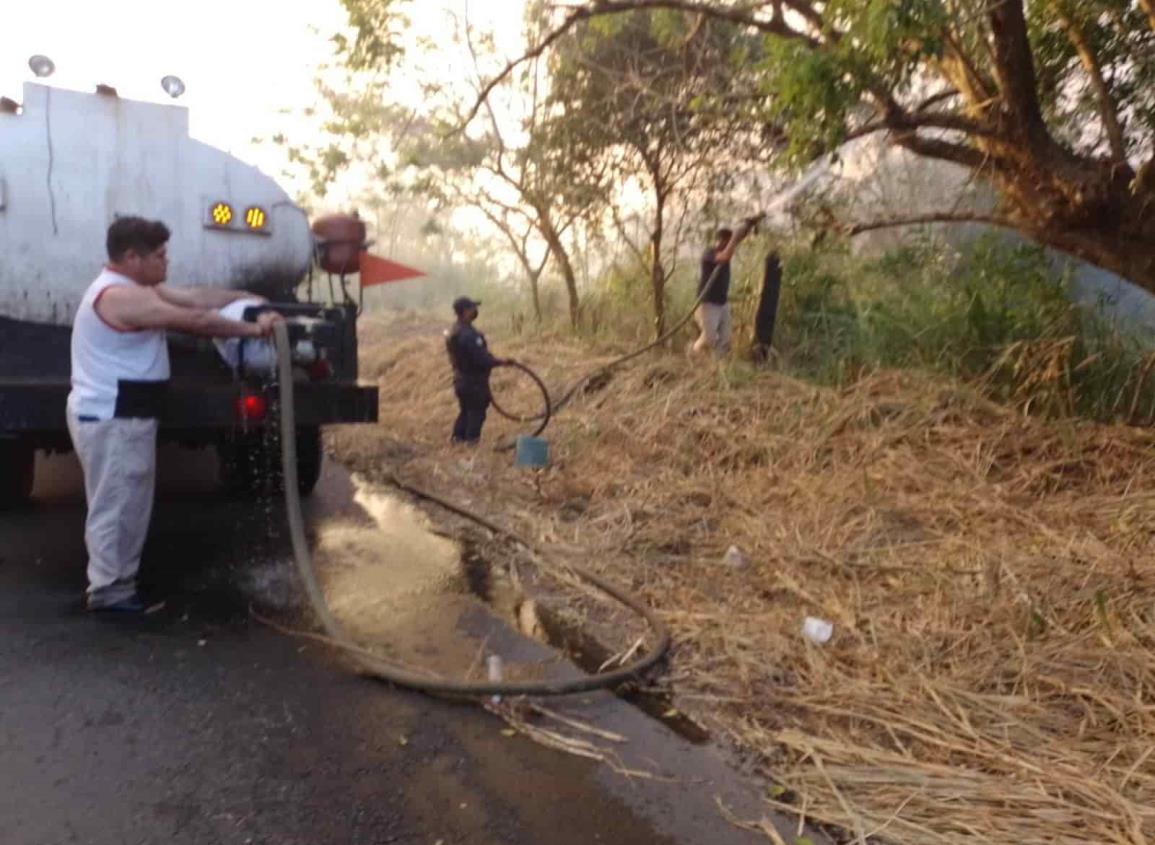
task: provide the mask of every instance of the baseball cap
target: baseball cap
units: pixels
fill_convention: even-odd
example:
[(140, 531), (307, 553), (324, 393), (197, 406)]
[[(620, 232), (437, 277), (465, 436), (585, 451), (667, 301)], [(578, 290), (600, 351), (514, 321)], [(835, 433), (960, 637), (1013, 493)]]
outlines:
[(460, 314), (466, 310), (479, 307), (482, 303), (465, 296), (463, 296), (456, 299), (453, 303), (453, 308), (456, 313)]

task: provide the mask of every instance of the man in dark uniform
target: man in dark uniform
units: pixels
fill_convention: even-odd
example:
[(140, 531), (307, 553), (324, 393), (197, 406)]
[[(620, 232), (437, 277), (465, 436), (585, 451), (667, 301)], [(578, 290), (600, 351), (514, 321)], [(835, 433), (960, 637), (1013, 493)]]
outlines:
[(453, 428), (452, 443), (478, 444), (491, 399), (489, 376), (493, 368), (512, 364), (512, 360), (498, 359), (489, 352), (484, 335), (473, 327), (480, 303), (467, 297), (460, 297), (452, 304), (458, 320), (446, 334), (446, 347), (454, 373), (454, 389), (461, 409)]

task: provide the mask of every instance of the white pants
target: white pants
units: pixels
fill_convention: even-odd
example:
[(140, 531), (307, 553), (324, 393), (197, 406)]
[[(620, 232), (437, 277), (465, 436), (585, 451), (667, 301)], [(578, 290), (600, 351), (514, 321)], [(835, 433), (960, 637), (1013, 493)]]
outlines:
[(69, 431), (83, 471), (88, 509), (85, 530), (85, 539), (89, 557), (87, 569), (89, 607), (99, 607), (123, 600), (135, 592), (140, 560), (150, 521), (154, 496), (158, 421), (154, 419), (116, 419), (98, 422), (81, 422), (71, 412), (68, 416)]
[(693, 347), (693, 351), (702, 352), (712, 348), (717, 356), (723, 355), (729, 351), (731, 342), (731, 319), (730, 308), (728, 304), (701, 303), (698, 307), (696, 314), (696, 319), (701, 332)]

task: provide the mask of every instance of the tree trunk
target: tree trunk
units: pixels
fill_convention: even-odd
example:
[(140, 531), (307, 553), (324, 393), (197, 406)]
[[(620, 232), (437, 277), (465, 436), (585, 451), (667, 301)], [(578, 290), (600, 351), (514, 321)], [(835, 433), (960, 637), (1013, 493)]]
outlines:
[(988, 16), (993, 37), (991, 46), (994, 60), (994, 70), (1002, 103), (1002, 112), (1009, 122), (1006, 133), (1033, 152), (1044, 150), (1053, 143), (1044, 122), (1038, 98), (1036, 76), (1022, 0), (1003, 0), (990, 5)]
[(1027, 220), (1022, 228), (1025, 233), (1040, 242), (1107, 270), (1128, 280), (1155, 295), (1155, 213), (1155, 194), (1147, 193), (1145, 202), (1121, 191), (1113, 217), (1091, 221), (1088, 225), (1059, 225), (1045, 219), (1037, 221)]
[(1081, 159), (1065, 156), (1057, 161), (1036, 161), (1034, 167), (1010, 167), (996, 163), (995, 180), (1007, 202), (1011, 222), (1025, 235), (1118, 275), (1155, 294), (1155, 169), (1145, 166), (1136, 174), (1129, 168), (1104, 160)]
[(544, 264), (537, 268), (533, 267), (527, 254), (519, 248), (516, 253), (525, 273), (529, 288), (536, 323), (540, 325), (542, 321), (542, 314), (540, 298), (540, 277), (544, 269)]
[(571, 327), (575, 330), (579, 328), (581, 315), (580, 302), (576, 281), (576, 275), (567, 251), (547, 211), (540, 208), (537, 210), (541, 228), (541, 232), (546, 241), (552, 256), (556, 260), (561, 271), (568, 295)]
[(654, 314), (654, 328), (655, 338), (660, 337), (665, 333), (666, 320), (665, 307), (665, 288), (666, 276), (662, 258), (662, 245), (664, 234), (664, 211), (665, 197), (659, 193), (656, 198), (654, 217), (654, 226), (650, 240), (651, 257), (650, 266), (652, 302)]
[(539, 326), (542, 322), (543, 318), (540, 296), (540, 271), (532, 271), (528, 273), (532, 303), (534, 311), (535, 321)]

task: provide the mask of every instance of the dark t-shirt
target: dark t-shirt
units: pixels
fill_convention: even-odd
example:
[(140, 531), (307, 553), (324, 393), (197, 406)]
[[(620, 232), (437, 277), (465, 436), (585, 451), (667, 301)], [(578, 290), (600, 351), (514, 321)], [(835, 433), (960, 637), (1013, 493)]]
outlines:
[(446, 348), (454, 373), (455, 386), (487, 386), (490, 372), (496, 365), (496, 360), (488, 350), (484, 335), (471, 326), (458, 322), (446, 333)]
[[(728, 261), (721, 264), (718, 274), (703, 302), (712, 304), (723, 305), (728, 302), (728, 293), (730, 285), (730, 265)], [(701, 294), (718, 264), (715, 259), (716, 249), (710, 248), (704, 252), (701, 261), (701, 269), (698, 287), (698, 294)]]

